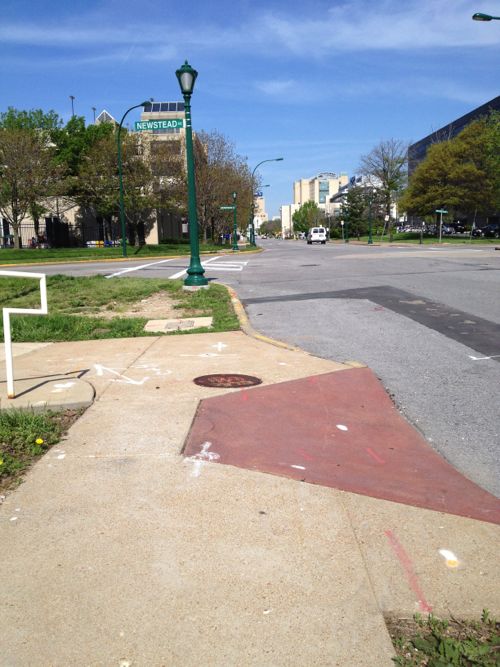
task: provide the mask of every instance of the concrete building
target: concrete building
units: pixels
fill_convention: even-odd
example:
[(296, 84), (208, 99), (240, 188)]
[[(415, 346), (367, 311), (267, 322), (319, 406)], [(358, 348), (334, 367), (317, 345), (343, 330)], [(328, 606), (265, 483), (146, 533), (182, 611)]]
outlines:
[(265, 207), (265, 199), (262, 195), (262, 193), (257, 193), (254, 202), (254, 219), (253, 221), (255, 232), (258, 232), (262, 223), (267, 221), (269, 219)]
[(301, 205), (308, 201), (314, 201), (320, 208), (325, 209), (326, 205), (331, 197), (338, 192), (340, 188), (348, 182), (348, 177), (346, 173), (337, 174), (333, 172), (325, 172), (311, 178), (301, 179), (294, 182), (293, 191), (293, 203)]
[(309, 201), (315, 202), (320, 209), (324, 210), (326, 216), (333, 216), (336, 209), (340, 209), (340, 203), (331, 203), (330, 201), (340, 190), (348, 184), (348, 175), (342, 171), (339, 175), (333, 172), (323, 172), (313, 177), (298, 180), (293, 183), (293, 204), (284, 205), (280, 208), (282, 224), (282, 232), (283, 238), (293, 235), (293, 214), (299, 209), (301, 205)]
[[(152, 158), (153, 170), (158, 186), (174, 177), (178, 168), (186, 169), (185, 111), (184, 102), (177, 101), (171, 102), (153, 102), (149, 105), (144, 107), (140, 120), (135, 123), (134, 132), (140, 133), (142, 150), (144, 155)], [(159, 244), (163, 239), (172, 238), (178, 238), (187, 233), (187, 223), (181, 219), (175, 211), (159, 209), (156, 212), (156, 222), (149, 228), (145, 241), (149, 244)]]

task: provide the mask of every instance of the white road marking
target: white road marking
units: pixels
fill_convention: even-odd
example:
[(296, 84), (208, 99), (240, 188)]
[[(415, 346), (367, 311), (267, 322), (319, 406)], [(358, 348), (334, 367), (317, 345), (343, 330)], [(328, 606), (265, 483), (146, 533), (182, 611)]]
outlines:
[(197, 454), (190, 457), (186, 457), (183, 461), (193, 462), (193, 468), (191, 474), (192, 477), (199, 477), (201, 472), (202, 467), (204, 463), (218, 460), (220, 457), (218, 453), (208, 451), (212, 444), (211, 442), (207, 441), (203, 443), (200, 453)]
[(492, 359), (498, 357), (500, 357), (500, 355), (496, 355), (481, 357), (476, 357), (472, 355), (468, 355), (470, 359), (475, 361), (480, 360), (487, 360)]
[[(187, 272), (187, 268), (177, 273), (170, 276), (169, 275), (169, 279), (175, 279), (179, 278)], [(208, 259), (201, 263), (203, 268), (205, 268), (207, 264), (213, 261), (220, 259), (220, 256), (216, 256)]]
[(170, 262), (175, 260), (179, 258), (173, 258), (171, 259), (161, 260), (142, 265), (121, 270), (121, 271), (105, 276), (105, 278), (112, 278), (126, 273), (140, 270), (155, 265)]
[(242, 269), (249, 263), (246, 261), (244, 262), (226, 262), (220, 263), (215, 267), (207, 267), (207, 270), (211, 270), (234, 271), (236, 272), (244, 270)]

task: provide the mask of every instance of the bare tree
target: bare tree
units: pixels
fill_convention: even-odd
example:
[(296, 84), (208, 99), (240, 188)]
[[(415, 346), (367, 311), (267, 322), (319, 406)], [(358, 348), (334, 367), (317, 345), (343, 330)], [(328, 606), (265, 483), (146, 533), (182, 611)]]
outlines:
[[(371, 150), (368, 154), (361, 157), (360, 170), (367, 178), (371, 185), (376, 189), (384, 204), (385, 214), (391, 221), (391, 206), (397, 202), (398, 198), (407, 183), (407, 164), (408, 144), (400, 140), (390, 139), (381, 142)], [(390, 225), (390, 233), (392, 233), (392, 225)]]
[(37, 212), (41, 206), (40, 202), (50, 194), (55, 182), (58, 171), (52, 160), (52, 149), (47, 143), (46, 138), (39, 132), (23, 128), (1, 128), (0, 133), (0, 213), (10, 224), (14, 232), (14, 248), (20, 248), (20, 227), (22, 223), (33, 211)]
[(209, 229), (213, 239), (232, 225), (232, 220), (227, 214), (220, 210), (220, 206), (232, 204), (232, 192), (237, 192), (238, 220), (241, 225), (246, 227), (250, 214), (253, 193), (251, 175), (245, 159), (235, 153), (233, 145), (220, 133), (214, 131), (210, 133), (203, 132), (197, 133), (197, 141), (195, 145), (195, 168), (199, 222), (204, 239), (207, 238)]

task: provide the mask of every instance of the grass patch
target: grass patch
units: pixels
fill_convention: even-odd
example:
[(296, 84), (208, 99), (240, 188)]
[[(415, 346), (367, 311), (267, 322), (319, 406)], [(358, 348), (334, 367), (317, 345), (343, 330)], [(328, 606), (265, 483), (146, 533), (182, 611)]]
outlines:
[(500, 624), (496, 619), (492, 618), (487, 610), (483, 610), (480, 621), (469, 620), (465, 621), (455, 619), (443, 620), (430, 614), (427, 618), (416, 613), (412, 620), (385, 619), (397, 654), (393, 660), (399, 667), (500, 667)]
[[(147, 317), (120, 317), (120, 309), (160, 292), (165, 293), (175, 301), (175, 308), (179, 309), (179, 316), (213, 316), (213, 327), (209, 330), (215, 332), (239, 329), (239, 323), (226, 288), (216, 284), (210, 284), (209, 289), (192, 292), (184, 291), (182, 280), (143, 279), (139, 278), (107, 279), (102, 276), (78, 277), (58, 275), (47, 277), (47, 284), (49, 315), (43, 316), (18, 315), (11, 318), (12, 340), (16, 342), (40, 342), (71, 341), (110, 338), (134, 337), (158, 334), (145, 333), (143, 329), (147, 321)], [(0, 307), (39, 307), (39, 281), (35, 279), (17, 279), (0, 277)], [(110, 318), (98, 315), (104, 309), (117, 315)], [(195, 329), (180, 333), (198, 333), (209, 329)], [(3, 336), (3, 323), (0, 322), (0, 335)]]
[(30, 410), (9, 409), (0, 412), (0, 491), (4, 491), (15, 487), (28, 467), (54, 445), (58, 443), (74, 421), (81, 415), (82, 411), (69, 410), (61, 412), (34, 412)]
[[(9, 264), (50, 263), (93, 260), (122, 259), (122, 247), (104, 248), (61, 248), (41, 249), (23, 248), (18, 250), (11, 248), (0, 248), (0, 264)], [(190, 244), (185, 242), (167, 243), (153, 245), (145, 245), (137, 248), (128, 246), (127, 251), (127, 259), (134, 259), (167, 256), (190, 255)], [(200, 253), (213, 253), (232, 250), (230, 245), (222, 246), (208, 243), (200, 243)], [(240, 247), (240, 251), (247, 251), (255, 249), (248, 245)]]

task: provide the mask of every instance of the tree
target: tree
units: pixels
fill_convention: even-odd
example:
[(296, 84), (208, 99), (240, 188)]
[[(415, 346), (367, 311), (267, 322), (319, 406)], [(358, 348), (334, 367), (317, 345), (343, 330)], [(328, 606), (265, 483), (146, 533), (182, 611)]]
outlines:
[(264, 221), (260, 226), (259, 230), (260, 234), (271, 234), (273, 235), (281, 233), (282, 225), (280, 219), (276, 220)]
[[(119, 183), (116, 140), (115, 136), (110, 135), (103, 137), (92, 145), (83, 155), (78, 177), (74, 181), (74, 196), (76, 201), (83, 209), (90, 210), (98, 221), (102, 224), (106, 235), (109, 231), (113, 218), (117, 217), (119, 212)], [(127, 236), (131, 245), (142, 245), (148, 230), (153, 222), (153, 210), (158, 202), (153, 185), (153, 177), (149, 162), (142, 157), (140, 147), (140, 138), (126, 134), (122, 139), (122, 172), (124, 191), (124, 206), (127, 228)]]
[(20, 248), (20, 227), (23, 220), (27, 218), (32, 210), (39, 211), (42, 207), (40, 202), (50, 194), (59, 175), (53, 160), (53, 150), (42, 133), (32, 129), (12, 127), (0, 127), (0, 213), (10, 224), (14, 232), (14, 244), (16, 248)]
[(253, 194), (251, 174), (245, 159), (235, 153), (233, 144), (221, 134), (215, 131), (208, 133), (203, 131), (197, 134), (195, 145), (195, 171), (197, 194), (198, 218), (202, 235), (206, 240), (209, 232), (213, 239), (232, 228), (232, 220), (225, 211), (221, 211), (220, 206), (232, 205), (232, 193), (237, 192), (237, 210), (240, 227), (246, 227), (250, 214)]
[(500, 115), (494, 115), (488, 119), (481, 119), (470, 124), (455, 138), (432, 145), (427, 152), (426, 158), (418, 166), (412, 176), (408, 187), (401, 200), (401, 206), (410, 213), (422, 216), (433, 215), (438, 208), (445, 208), (452, 215), (465, 215), (474, 221), (477, 213), (489, 214), (499, 209), (500, 203), (500, 175), (499, 171), (500, 131)]
[(301, 205), (301, 206), (292, 216), (294, 231), (297, 232), (307, 232), (309, 228), (320, 225), (324, 223), (325, 213), (314, 201), (308, 201)]
[(397, 203), (399, 197), (405, 186), (407, 179), (407, 160), (408, 144), (402, 141), (394, 139), (379, 142), (368, 154), (361, 157), (360, 170), (368, 179), (371, 185), (377, 189), (384, 204), (384, 214), (388, 216), (390, 221), (389, 230), (392, 238), (391, 208), (393, 204)]
[(369, 205), (368, 199), (369, 195), (365, 188), (359, 187), (354, 187), (349, 190), (341, 206), (341, 218), (347, 227), (347, 233), (350, 235), (355, 235), (359, 238), (366, 230), (367, 225), (366, 220), (370, 212), (367, 210)]

